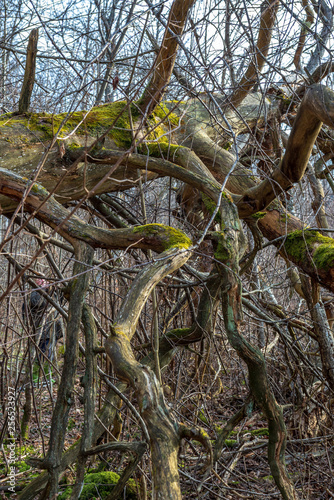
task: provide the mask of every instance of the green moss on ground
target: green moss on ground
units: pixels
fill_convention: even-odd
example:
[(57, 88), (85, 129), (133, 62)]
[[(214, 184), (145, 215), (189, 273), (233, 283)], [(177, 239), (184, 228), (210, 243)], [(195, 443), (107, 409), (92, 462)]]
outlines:
[(265, 436), (269, 436), (269, 432), (268, 428), (259, 428), (261, 429), (256, 429), (251, 431), (251, 435)]
[(146, 236), (155, 235), (159, 237), (163, 242), (164, 250), (175, 247), (188, 249), (192, 244), (192, 242), (188, 236), (187, 236), (181, 231), (172, 227), (154, 223), (155, 224), (149, 224), (133, 228), (133, 233), (142, 233), (144, 237)]
[(19, 473), (27, 471), (31, 469), (31, 466), (24, 461), (23, 460), (15, 462), (14, 466), (15, 466), (17, 472)]
[(224, 442), (224, 443), (227, 447), (232, 448), (238, 443), (238, 441), (233, 439), (226, 439)]
[(209, 422), (203, 410), (200, 410), (198, 414), (198, 419), (200, 420), (207, 425), (209, 425)]
[(271, 475), (267, 475), (269, 476), (264, 476), (261, 478), (260, 476), (259, 480), (262, 481), (260, 480), (265, 481), (273, 481), (273, 476)]
[[(15, 468), (17, 473), (25, 472), (31, 470), (31, 466), (24, 460), (27, 456), (32, 456), (36, 457), (36, 448), (31, 445), (25, 445), (20, 447), (15, 447), (15, 458), (17, 458), (16, 462), (12, 464)], [(5, 462), (0, 464), (0, 475), (5, 475), (7, 472), (7, 466)], [(4, 444), (4, 451), (7, 457), (11, 450), (6, 442)]]
[[(120, 476), (114, 472), (108, 471), (104, 471), (102, 472), (87, 474), (84, 479), (84, 485), (80, 496), (80, 500), (104, 499), (109, 495), (116, 484), (118, 483)], [(135, 480), (129, 478), (126, 488), (126, 496), (122, 497), (131, 500), (137, 499)], [(70, 485), (58, 498), (58, 500), (65, 500), (69, 499), (72, 493), (72, 488)]]
[(334, 265), (334, 239), (324, 236), (317, 231), (297, 230), (287, 236), (285, 242), (285, 248), (289, 256), (291, 256), (296, 262), (300, 262), (311, 257), (314, 263), (318, 269), (328, 270)]
[(71, 430), (76, 427), (76, 420), (74, 418), (70, 418), (68, 421), (67, 429), (70, 431)]

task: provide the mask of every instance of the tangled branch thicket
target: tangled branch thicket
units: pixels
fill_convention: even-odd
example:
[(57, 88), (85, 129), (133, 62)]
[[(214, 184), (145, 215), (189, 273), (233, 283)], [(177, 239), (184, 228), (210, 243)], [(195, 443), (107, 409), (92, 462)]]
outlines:
[(333, 139), (334, 115), (332, 36), (334, 8), (330, 0), (285, 2), (266, 0), (262, 3), (235, 0), (202, 2), (175, 0), (153, 4), (148, 0), (101, 0), (26, 4), (1, 0), (0, 120), (1, 340), (0, 366), (1, 436), (0, 487), (2, 498), (38, 499), (132, 498), (143, 499), (240, 498), (329, 499), (333, 497), (334, 277)]

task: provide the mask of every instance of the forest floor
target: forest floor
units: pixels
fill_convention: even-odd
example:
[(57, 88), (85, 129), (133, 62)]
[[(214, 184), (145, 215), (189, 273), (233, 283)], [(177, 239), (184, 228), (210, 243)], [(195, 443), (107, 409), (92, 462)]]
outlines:
[[(206, 457), (200, 443), (184, 441), (179, 454), (179, 467), (183, 498), (188, 499), (277, 499), (281, 498), (270, 472), (267, 457), (268, 431), (267, 424), (260, 412), (255, 407), (252, 414), (241, 422), (226, 439), (220, 458), (212, 470), (204, 473)], [(180, 373), (178, 384), (172, 370), (165, 378), (165, 395), (175, 419), (190, 425), (201, 426), (214, 441), (230, 417), (238, 411), (246, 399), (248, 393), (242, 366), (235, 372), (235, 359), (222, 358), (225, 364), (219, 379), (215, 381), (210, 371), (199, 366), (188, 373)], [(286, 455), (287, 468), (301, 499), (314, 500), (329, 500), (334, 498), (333, 469), (334, 455), (334, 430), (327, 426), (328, 419), (324, 413), (320, 412), (315, 400), (313, 408), (300, 402), (299, 408), (290, 403), (284, 406), (285, 421), (289, 432)], [(28, 439), (23, 442), (18, 439), (16, 443), (16, 494), (9, 491), (8, 463), (4, 460), (8, 452), (8, 440), (4, 442), (0, 459), (0, 498), (17, 498), (19, 491), (40, 472), (29, 465), (26, 460), (31, 457), (42, 457), (47, 449), (51, 425), (51, 418), (57, 392), (57, 381), (53, 383), (52, 388), (38, 379), (35, 372), (33, 407)], [(83, 408), (80, 401), (83, 390), (79, 380), (83, 373), (82, 362), (78, 372), (75, 401), (70, 412), (65, 444), (65, 451), (80, 438), (83, 425)], [(109, 452), (90, 459), (87, 473), (107, 471), (121, 474), (129, 460), (117, 452)], [(119, 440), (129, 441), (142, 439), (141, 430), (128, 408), (124, 404), (119, 413), (121, 425)], [(150, 499), (151, 481), (150, 464), (146, 453), (133, 477), (138, 494), (142, 489), (145, 482)], [(68, 468), (61, 481), (60, 494), (75, 482), (75, 466)], [(105, 498), (107, 493), (96, 484), (96, 495), (81, 498)], [(104, 390), (101, 386), (96, 411), (103, 405)], [(112, 427), (111, 432), (103, 436), (104, 442), (113, 440)], [(20, 400), (20, 419), (24, 402), (24, 390)], [(316, 396), (321, 407), (322, 392), (318, 391)], [(141, 498), (139, 494), (123, 498)], [(17, 429), (21, 425), (17, 419)], [(281, 393), (277, 390), (278, 400)]]

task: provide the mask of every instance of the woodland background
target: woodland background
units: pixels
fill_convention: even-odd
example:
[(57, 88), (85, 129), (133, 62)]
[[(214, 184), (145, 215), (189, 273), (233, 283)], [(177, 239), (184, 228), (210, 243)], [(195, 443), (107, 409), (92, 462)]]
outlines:
[[(277, 498), (334, 499), (333, 469), (334, 349), (333, 333), (334, 247), (333, 110), (333, 5), (331, 0), (252, 2), (245, 0), (165, 1), (152, 4), (149, 0), (34, 1), (0, 0), (0, 182), (1, 186), (0, 325), (0, 408), (1, 426), (0, 491), (3, 498), (138, 498)], [(16, 494), (9, 493), (7, 413), (9, 388), (16, 388)], [(320, 115), (317, 132), (307, 130), (314, 112)], [(227, 306), (234, 297), (238, 303), (231, 313)], [(297, 111), (306, 110), (298, 126)], [(33, 298), (41, 301), (34, 311)], [(124, 324), (130, 333), (122, 335)]]

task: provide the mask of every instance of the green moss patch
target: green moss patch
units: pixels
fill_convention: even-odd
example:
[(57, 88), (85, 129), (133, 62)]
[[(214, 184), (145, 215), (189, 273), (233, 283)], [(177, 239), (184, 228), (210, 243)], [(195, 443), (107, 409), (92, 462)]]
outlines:
[(266, 481), (270, 482), (273, 481), (273, 476), (271, 475), (267, 475), (269, 476), (265, 476), (261, 478), (259, 478), (260, 482), (262, 479), (262, 481)]
[(254, 219), (258, 220), (264, 218), (266, 216), (266, 212), (258, 212), (254, 213), (251, 217)]
[(214, 254), (215, 259), (216, 259), (221, 262), (228, 263), (229, 261), (233, 261), (235, 257), (234, 254), (234, 249), (226, 236), (223, 231), (222, 232), (218, 232), (214, 233), (216, 236), (216, 246)]
[(264, 436), (269, 436), (269, 432), (268, 428), (259, 428), (261, 429), (256, 429), (251, 431), (251, 435)]
[[(87, 133), (93, 134), (97, 136), (103, 134), (110, 126), (114, 125), (109, 135), (119, 147), (127, 147), (131, 145), (132, 141), (132, 133), (130, 129), (129, 111), (124, 100), (116, 102), (104, 105), (94, 108), (88, 113), (85, 111), (76, 112), (72, 114), (62, 129), (61, 136), (65, 136), (79, 125), (79, 127), (76, 132), (77, 135), (83, 135)], [(53, 116), (53, 131), (56, 131), (62, 120), (66, 117), (65, 113)], [(131, 112), (133, 119), (138, 118), (138, 111), (135, 105), (131, 105)]]
[(238, 441), (233, 439), (226, 439), (224, 442), (225, 446), (231, 448), (232, 448), (237, 445)]
[[(117, 146), (127, 148), (132, 144), (133, 136), (130, 126), (129, 112), (135, 125), (142, 116), (136, 103), (129, 105), (125, 101), (118, 101), (93, 108), (89, 111), (75, 111), (67, 117), (67, 113), (54, 114), (42, 113), (28, 113), (22, 116), (11, 113), (0, 115), (0, 130), (18, 129), (25, 134), (25, 130), (35, 132), (32, 136), (22, 135), (22, 143), (35, 142), (39, 138), (43, 140), (51, 139), (59, 128), (63, 120), (67, 118), (66, 122), (62, 127), (59, 136), (60, 140), (73, 133), (67, 146), (73, 149), (81, 146), (75, 136), (83, 136), (87, 134), (97, 137), (105, 133), (108, 128), (113, 127), (108, 136), (114, 141)], [(179, 125), (180, 118), (174, 113), (170, 112), (165, 104), (161, 103), (147, 121), (147, 127), (148, 133), (143, 144), (139, 144), (139, 151), (144, 154), (148, 153), (153, 157), (172, 156), (180, 146), (170, 143), (170, 131)], [(3, 139), (11, 143), (10, 133), (8, 137)]]
[(155, 224), (149, 224), (133, 228), (133, 233), (142, 233), (143, 237), (153, 235), (158, 237), (162, 240), (163, 244), (165, 250), (176, 247), (179, 248), (188, 248), (193, 245), (191, 239), (187, 236), (181, 231), (172, 227), (153, 223)]
[[(17, 460), (12, 464), (15, 468), (17, 473), (22, 473), (31, 470), (31, 466), (24, 460), (28, 455), (28, 457), (32, 456), (36, 457), (36, 448), (31, 445), (25, 445), (20, 447), (15, 447), (15, 457)], [(6, 474), (7, 470), (7, 466), (5, 462), (0, 464), (0, 474)], [(12, 451), (8, 446), (6, 442), (4, 444), (4, 448), (6, 456), (8, 456), (10, 451)]]
[[(210, 197), (203, 193), (201, 193), (201, 197), (204, 204), (209, 214), (211, 215), (213, 214), (215, 210), (217, 205), (216, 204)], [(219, 210), (215, 216), (215, 217), (214, 221), (219, 223), (221, 220), (221, 216)]]
[(162, 121), (166, 122), (166, 124), (170, 124), (173, 128), (177, 127), (179, 125), (180, 119), (175, 113), (169, 111), (168, 107), (164, 103), (160, 103), (155, 109), (154, 111), (154, 115)]
[(207, 425), (209, 425), (209, 422), (203, 410), (200, 410), (198, 414), (198, 419), (200, 420)]
[[(115, 485), (119, 482), (120, 476), (114, 472), (108, 471), (103, 472), (87, 474), (84, 479), (84, 485), (80, 496), (80, 500), (104, 499), (110, 494)], [(131, 500), (137, 499), (135, 480), (130, 479), (127, 484), (126, 491), (126, 496), (122, 497)], [(58, 500), (65, 500), (71, 497), (72, 491), (72, 487), (69, 486), (58, 498)]]
[(218, 241), (218, 242), (214, 255), (215, 259), (216, 259), (222, 262), (228, 261), (231, 257), (231, 255), (230, 253), (220, 238)]
[(317, 268), (320, 269), (328, 270), (334, 265), (334, 239), (324, 236), (317, 231), (297, 230), (287, 236), (285, 243), (285, 247), (288, 255), (292, 257), (295, 262), (300, 262), (311, 257)]
[(171, 143), (170, 138), (170, 132), (179, 125), (180, 119), (175, 113), (169, 111), (167, 107), (164, 103), (160, 103), (155, 109), (153, 115), (149, 118), (147, 123), (148, 127), (148, 134), (145, 139), (145, 143), (139, 144), (138, 149), (140, 153), (145, 154), (149, 153), (150, 156), (157, 157), (163, 157), (165, 158), (172, 157), (178, 149), (182, 147), (176, 144)]
[[(119, 147), (128, 147), (132, 141), (132, 134), (130, 128), (129, 111), (126, 105), (126, 101), (120, 101), (96, 107), (89, 111), (78, 111), (71, 114), (62, 128), (59, 137), (60, 139), (66, 136), (75, 130), (75, 134), (79, 136), (89, 134), (97, 136), (103, 134), (110, 126), (114, 125), (109, 135)], [(18, 125), (22, 125), (28, 129), (39, 133), (45, 139), (52, 138), (65, 118), (67, 117), (67, 113), (63, 113), (55, 115), (44, 113), (29, 113), (24, 116), (17, 116), (13, 114), (0, 115), (0, 129), (6, 127), (14, 127)], [(131, 107), (131, 113), (134, 121), (139, 115), (137, 107), (133, 104)]]
[(177, 340), (185, 338), (193, 333), (194, 329), (193, 325), (192, 327), (190, 327), (175, 329), (170, 330), (167, 335), (168, 339), (176, 341)]
[(285, 223), (290, 219), (291, 219), (291, 215), (288, 213), (280, 213), (280, 217), (279, 215), (281, 221)]

